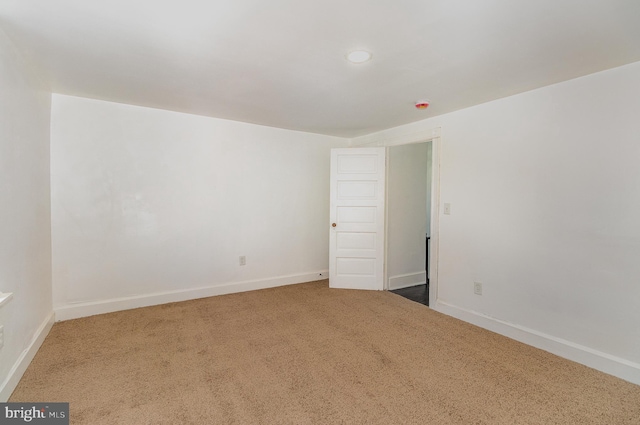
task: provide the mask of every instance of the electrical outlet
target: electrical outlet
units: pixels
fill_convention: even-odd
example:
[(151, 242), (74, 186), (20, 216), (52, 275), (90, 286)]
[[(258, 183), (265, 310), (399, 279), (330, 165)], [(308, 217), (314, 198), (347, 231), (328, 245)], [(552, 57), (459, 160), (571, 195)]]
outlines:
[(246, 265), (246, 256), (240, 256), (239, 259), (239, 265), (242, 266)]
[(4, 330), (3, 326), (0, 326), (0, 350), (4, 345)]
[(451, 204), (449, 203), (444, 203), (444, 214), (446, 215), (450, 215), (451, 213)]
[(474, 282), (474, 293), (477, 295), (482, 295), (482, 283), (478, 282)]

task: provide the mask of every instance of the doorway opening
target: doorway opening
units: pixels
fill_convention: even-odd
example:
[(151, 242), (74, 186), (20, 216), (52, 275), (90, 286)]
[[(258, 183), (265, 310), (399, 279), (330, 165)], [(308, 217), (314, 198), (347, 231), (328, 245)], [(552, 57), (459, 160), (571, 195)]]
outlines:
[(388, 290), (411, 300), (429, 306), (429, 258), (431, 227), (433, 167), (433, 145), (431, 141), (419, 143), (393, 146), (388, 148), (387, 181), (387, 226), (386, 285)]
[[(438, 303), (439, 203), (439, 172), (441, 143), (439, 127), (408, 135), (401, 135), (349, 148), (335, 148), (331, 150), (330, 201), (329, 287), (334, 288), (378, 290), (394, 290), (424, 284), (430, 306)], [(388, 151), (394, 155), (402, 149), (412, 150), (412, 146), (425, 148), (430, 171), (426, 176), (414, 178), (414, 182), (420, 181), (423, 186), (415, 193), (410, 189), (394, 190), (393, 179), (391, 184), (392, 196), (388, 197)], [(418, 198), (422, 200), (416, 203), (421, 206), (423, 213), (417, 213), (419, 225), (414, 227), (411, 233), (411, 246), (402, 248), (402, 237), (396, 238), (395, 225), (387, 220), (388, 213), (405, 209)], [(407, 169), (391, 160), (391, 169), (400, 171), (398, 175), (406, 177)], [(396, 261), (405, 262), (410, 266), (396, 267)], [(406, 225), (406, 220), (400, 217), (399, 225)], [(409, 157), (421, 157), (412, 153)]]

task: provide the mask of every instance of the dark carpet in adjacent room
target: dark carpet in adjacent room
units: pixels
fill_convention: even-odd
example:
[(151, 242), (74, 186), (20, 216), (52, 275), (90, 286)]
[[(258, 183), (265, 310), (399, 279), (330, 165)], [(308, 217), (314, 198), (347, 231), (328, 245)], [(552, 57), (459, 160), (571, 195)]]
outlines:
[(395, 294), (399, 295), (412, 301), (428, 306), (428, 288), (426, 284), (421, 284), (423, 285), (418, 285), (400, 289), (389, 291)]

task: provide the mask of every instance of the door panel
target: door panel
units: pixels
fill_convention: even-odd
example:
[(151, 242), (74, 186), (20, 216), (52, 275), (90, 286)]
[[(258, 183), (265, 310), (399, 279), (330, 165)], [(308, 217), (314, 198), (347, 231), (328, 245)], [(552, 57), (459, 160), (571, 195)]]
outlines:
[(374, 173), (377, 172), (378, 162), (377, 154), (352, 154), (348, 155), (340, 155), (337, 160), (337, 169), (339, 173), (358, 173), (369, 174), (373, 171)]
[(339, 275), (346, 276), (350, 275), (355, 276), (375, 276), (375, 259), (369, 258), (337, 258), (337, 271)]
[(376, 207), (349, 207), (343, 206), (341, 207), (337, 207), (337, 220), (343, 223), (360, 224), (376, 224)]
[(330, 287), (341, 288), (382, 290), (384, 278), (384, 213), (385, 191), (385, 148), (332, 149), (331, 165), (330, 258)]
[(341, 232), (337, 234), (337, 248), (341, 250), (355, 249), (375, 251), (376, 246), (376, 235), (373, 233)]
[(377, 193), (377, 186), (376, 182), (346, 181), (338, 181), (337, 186), (337, 200), (349, 200), (354, 199), (363, 200), (375, 200)]

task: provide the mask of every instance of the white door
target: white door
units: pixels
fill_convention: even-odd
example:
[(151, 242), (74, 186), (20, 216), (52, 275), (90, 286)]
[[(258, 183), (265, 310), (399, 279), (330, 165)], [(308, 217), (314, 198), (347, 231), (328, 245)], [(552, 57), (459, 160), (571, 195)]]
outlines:
[(385, 181), (385, 147), (357, 148), (332, 149), (331, 155), (330, 194), (330, 287), (337, 288), (383, 290), (384, 274)]

